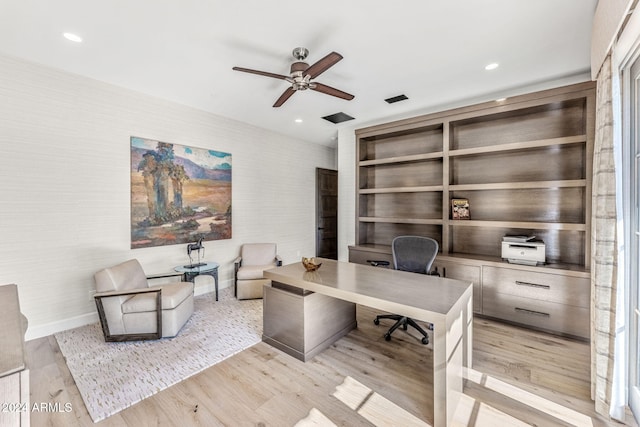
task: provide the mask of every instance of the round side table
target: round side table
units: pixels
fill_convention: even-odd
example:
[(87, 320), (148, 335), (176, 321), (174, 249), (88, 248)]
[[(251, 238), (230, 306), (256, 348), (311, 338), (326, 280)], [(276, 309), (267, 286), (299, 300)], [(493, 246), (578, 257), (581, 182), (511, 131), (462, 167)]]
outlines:
[(193, 283), (195, 278), (200, 275), (208, 275), (214, 277), (215, 287), (215, 293), (216, 301), (218, 301), (218, 272), (219, 264), (215, 262), (208, 262), (205, 264), (200, 266), (192, 267), (182, 265), (174, 267), (174, 271), (182, 273), (184, 281), (189, 281)]

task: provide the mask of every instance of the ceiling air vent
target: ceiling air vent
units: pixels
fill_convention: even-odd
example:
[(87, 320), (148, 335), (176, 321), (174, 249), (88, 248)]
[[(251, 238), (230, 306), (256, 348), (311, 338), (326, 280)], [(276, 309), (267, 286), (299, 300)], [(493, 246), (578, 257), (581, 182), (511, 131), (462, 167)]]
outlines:
[(385, 100), (386, 102), (390, 104), (395, 103), (401, 101), (407, 100), (408, 98), (406, 95), (402, 94), (400, 95), (386, 99)]
[(342, 112), (340, 112), (334, 114), (322, 117), (324, 119), (335, 124), (341, 123), (349, 120), (353, 120), (354, 118)]

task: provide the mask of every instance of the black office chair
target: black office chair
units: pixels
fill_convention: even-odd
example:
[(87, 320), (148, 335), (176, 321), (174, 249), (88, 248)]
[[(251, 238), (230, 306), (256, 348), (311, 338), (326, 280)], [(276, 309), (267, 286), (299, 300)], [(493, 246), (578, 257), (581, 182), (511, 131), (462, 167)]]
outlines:
[[(435, 259), (438, 252), (438, 245), (437, 241), (431, 238), (418, 236), (398, 236), (392, 240), (392, 247), (393, 265), (394, 269), (399, 270), (423, 274), (430, 274), (431, 267)], [(427, 332), (412, 319), (405, 316), (394, 314), (387, 315), (379, 315), (375, 318), (374, 323), (379, 326), (380, 319), (391, 319), (397, 321), (388, 331), (384, 336), (387, 341), (391, 340), (391, 335), (398, 327), (402, 326), (405, 331), (409, 325), (418, 330), (423, 336), (422, 343), (426, 345), (429, 341)]]

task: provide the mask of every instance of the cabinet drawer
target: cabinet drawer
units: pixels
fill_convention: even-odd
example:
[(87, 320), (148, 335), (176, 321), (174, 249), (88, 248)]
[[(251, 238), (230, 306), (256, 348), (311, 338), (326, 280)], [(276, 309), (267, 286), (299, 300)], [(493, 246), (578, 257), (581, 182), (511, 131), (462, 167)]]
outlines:
[(483, 315), (494, 317), (517, 323), (551, 331), (558, 332), (588, 339), (590, 335), (590, 312), (588, 308), (578, 307), (520, 297), (511, 295), (496, 293), (490, 298), (483, 298)]
[(437, 270), (442, 277), (461, 280), (473, 283), (473, 311), (476, 313), (482, 313), (482, 289), (480, 279), (480, 267), (476, 266), (454, 263), (456, 262), (441, 261), (436, 258), (436, 259), (432, 267), (432, 272), (437, 266)]
[(590, 305), (590, 279), (555, 274), (498, 267), (483, 266), (482, 281), (484, 296), (484, 303), (496, 293), (501, 293), (539, 300), (581, 307), (589, 309)]

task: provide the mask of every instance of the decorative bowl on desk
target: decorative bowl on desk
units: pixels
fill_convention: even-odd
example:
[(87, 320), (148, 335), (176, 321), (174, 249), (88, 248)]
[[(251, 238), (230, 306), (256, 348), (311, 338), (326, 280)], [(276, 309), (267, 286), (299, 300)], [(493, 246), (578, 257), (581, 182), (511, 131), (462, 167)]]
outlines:
[(315, 271), (321, 267), (322, 263), (315, 263), (315, 259), (313, 258), (309, 258), (303, 257), (302, 259), (302, 263), (306, 270), (306, 271), (311, 272)]

